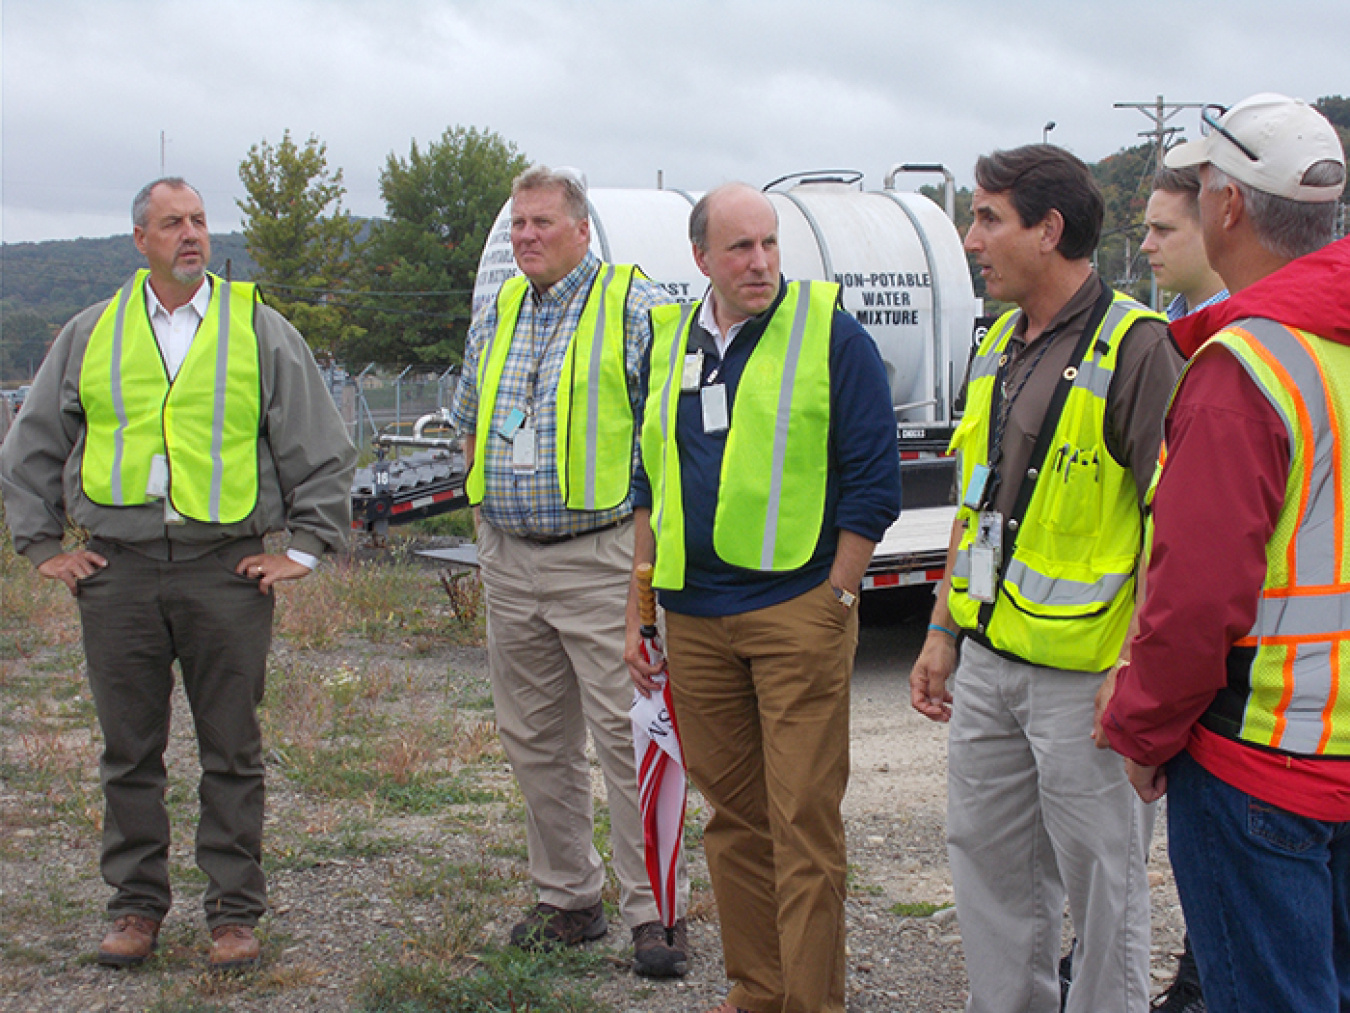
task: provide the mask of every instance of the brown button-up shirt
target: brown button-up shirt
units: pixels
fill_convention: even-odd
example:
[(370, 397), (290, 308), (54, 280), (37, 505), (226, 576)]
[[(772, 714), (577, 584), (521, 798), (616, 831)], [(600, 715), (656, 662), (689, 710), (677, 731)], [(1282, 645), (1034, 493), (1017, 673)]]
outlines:
[[(1026, 314), (1018, 318), (1007, 346), (1009, 362), (1003, 374), (1008, 392), (1016, 391), (1028, 369), (1035, 368), (1012, 407), (1002, 439), (1001, 479), (992, 507), (1008, 518), (1012, 510), (1053, 392), (1071, 358), (1105, 283), (1095, 271), (1034, 341), (1026, 343)], [(1122, 341), (1106, 404), (1106, 445), (1113, 458), (1132, 471), (1141, 508), (1155, 467), (1163, 432), (1163, 421), (1168, 401), (1184, 361), (1168, 335), (1165, 321), (1148, 319), (1135, 322)], [(1037, 362), (1042, 342), (1051, 342)]]

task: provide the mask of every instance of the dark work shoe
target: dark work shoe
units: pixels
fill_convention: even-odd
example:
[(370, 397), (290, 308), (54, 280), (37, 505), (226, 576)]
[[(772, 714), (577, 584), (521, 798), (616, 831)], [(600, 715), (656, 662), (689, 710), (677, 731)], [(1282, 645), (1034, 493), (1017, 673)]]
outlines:
[(599, 939), (607, 933), (608, 927), (603, 908), (603, 901), (592, 906), (575, 910), (566, 910), (544, 903), (537, 904), (527, 917), (512, 928), (510, 935), (510, 944), (530, 951), (546, 951)]
[[(640, 976), (654, 978), (682, 977), (688, 970), (687, 954), (687, 938), (682, 920), (668, 931), (659, 921), (643, 923), (632, 930), (634, 949), (633, 971)], [(674, 945), (672, 937), (678, 928), (681, 945)]]
[(137, 914), (126, 914), (116, 918), (111, 929), (102, 940), (97, 956), (98, 963), (105, 966), (118, 967), (136, 966), (144, 962), (155, 949), (160, 925), (159, 921)]
[(1170, 986), (1152, 1002), (1150, 1009), (1159, 1013), (1206, 1013), (1206, 1005), (1199, 985), (1179, 976)]
[(1066, 1009), (1068, 995), (1072, 982), (1072, 966), (1077, 942), (1074, 938), (1069, 952), (1062, 956), (1058, 966), (1058, 979), (1060, 991), (1060, 1009), (1061, 1013)]

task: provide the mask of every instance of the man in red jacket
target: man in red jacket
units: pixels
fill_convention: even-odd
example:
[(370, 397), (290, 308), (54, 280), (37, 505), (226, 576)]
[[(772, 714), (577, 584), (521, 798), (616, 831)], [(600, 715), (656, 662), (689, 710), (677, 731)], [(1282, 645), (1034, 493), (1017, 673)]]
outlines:
[(1350, 254), (1350, 240), (1331, 243), (1338, 200), (1345, 186), (1345, 155), (1330, 123), (1300, 101), (1263, 93), (1228, 109), (1206, 107), (1207, 136), (1169, 151), (1167, 166), (1198, 165), (1201, 179), (1200, 211), (1207, 255), (1233, 297), (1172, 324), (1173, 335), (1190, 359), (1166, 419), (1164, 461), (1153, 499), (1155, 526), (1145, 601), (1130, 656), (1103, 717), (1102, 732), (1126, 761), (1128, 776), (1145, 802), (1168, 793), (1169, 849), (1210, 1010), (1327, 1011), (1350, 1009), (1350, 693), (1341, 691), (1342, 671), (1350, 678), (1350, 439)]

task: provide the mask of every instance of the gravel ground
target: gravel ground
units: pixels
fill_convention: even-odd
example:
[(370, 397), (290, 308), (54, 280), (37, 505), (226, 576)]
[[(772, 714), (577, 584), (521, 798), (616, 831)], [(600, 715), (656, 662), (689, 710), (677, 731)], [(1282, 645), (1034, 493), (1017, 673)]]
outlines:
[[(200, 916), (201, 879), (190, 862), (191, 819), (176, 825), (172, 857), (179, 898), (164, 927), (159, 956), (142, 970), (115, 972), (98, 968), (90, 958), (101, 932), (106, 889), (98, 878), (96, 835), (90, 825), (32, 818), (33, 799), (0, 780), (0, 914), (0, 1011), (282, 1011), (352, 1009), (358, 981), (374, 961), (446, 945), (445, 916), (454, 895), (424, 896), (406, 887), (449, 860), (499, 891), (484, 936), (500, 940), (530, 900), (523, 874), (523, 818), (504, 763), (496, 761), (483, 776), (507, 801), (415, 815), (360, 817), (295, 789), (275, 773), (270, 781), (268, 849), (276, 864), (270, 878), (273, 913), (263, 926), (264, 963), (257, 973), (218, 979), (203, 973), (206, 939)], [(848, 1000), (850, 1013), (960, 1010), (966, 981), (958, 928), (951, 908), (927, 917), (902, 917), (891, 910), (897, 904), (950, 904), (951, 890), (944, 843), (945, 732), (909, 710), (906, 676), (922, 635), (921, 623), (864, 627), (853, 691), (853, 772), (845, 809), (850, 849)], [(609, 958), (596, 975), (597, 995), (615, 1010), (702, 1013), (725, 995), (715, 912), (700, 849), (693, 850), (690, 865), (695, 889), (691, 972), (682, 981), (654, 983), (635, 978), (628, 970), (627, 933), (617, 926), (593, 948)], [(1159, 825), (1153, 856), (1155, 992), (1171, 973), (1182, 927)], [(447, 670), (481, 681), (486, 663), (481, 648), (443, 648), (406, 661), (409, 681), (443, 679)], [(170, 797), (195, 783), (190, 733), (182, 720), (175, 723)], [(342, 655), (333, 660), (359, 666), (362, 657)], [(319, 839), (337, 843), (323, 852), (313, 846)], [(0, 671), (11, 677), (23, 661)], [(97, 756), (87, 741), (80, 755)]]

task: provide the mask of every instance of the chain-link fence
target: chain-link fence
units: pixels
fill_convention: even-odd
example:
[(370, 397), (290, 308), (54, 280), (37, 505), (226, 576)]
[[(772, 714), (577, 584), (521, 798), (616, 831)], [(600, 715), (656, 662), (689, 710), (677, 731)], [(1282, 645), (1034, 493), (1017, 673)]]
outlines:
[(371, 437), (381, 431), (410, 433), (414, 424), (422, 416), (450, 406), (458, 383), (459, 367), (409, 366), (401, 371), (386, 370), (370, 365), (355, 375), (335, 366), (324, 371), (329, 389), (348, 427), (349, 434), (358, 451), (369, 449)]

